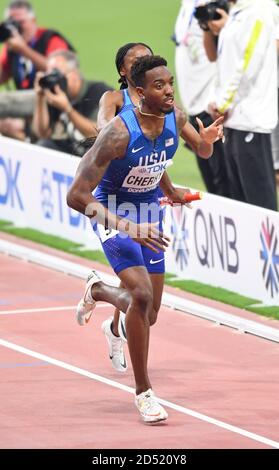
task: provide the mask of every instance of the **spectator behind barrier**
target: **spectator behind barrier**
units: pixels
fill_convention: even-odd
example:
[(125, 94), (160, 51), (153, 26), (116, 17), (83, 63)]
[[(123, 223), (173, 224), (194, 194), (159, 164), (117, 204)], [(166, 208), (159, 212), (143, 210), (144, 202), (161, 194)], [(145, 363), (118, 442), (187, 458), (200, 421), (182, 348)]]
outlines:
[(77, 57), (75, 53), (61, 50), (55, 52), (48, 57), (47, 64), (47, 74), (45, 75), (41, 72), (37, 73), (35, 84), (36, 97), (34, 117), (33, 118), (33, 130), (40, 139), (38, 145), (81, 156), (83, 155), (85, 148), (81, 142), (83, 138), (91, 137), (97, 135), (96, 123), (99, 101), (104, 92), (112, 89), (103, 82), (86, 81), (81, 74)]
[(212, 40), (209, 48), (208, 36), (204, 42), (211, 56), (212, 54), (213, 36), (220, 32), (219, 37), (217, 55), (217, 83), (213, 99), (209, 104), (208, 108), (213, 118), (224, 114), (225, 140), (224, 150), (231, 196), (238, 200), (277, 211), (277, 200), (275, 178), (271, 148), (271, 132), (275, 127), (278, 119), (277, 98), (277, 69), (276, 26), (279, 20), (279, 10), (273, 0), (235, 0), (228, 16), (224, 10), (218, 9), (221, 19), (207, 22), (212, 34)]
[[(42, 28), (38, 26), (34, 10), (29, 2), (21, 0), (10, 2), (4, 13), (4, 21), (0, 26), (0, 42), (4, 42), (0, 56), (0, 84), (7, 82), (10, 78), (14, 80), (15, 85), (18, 90), (25, 90), (33, 88), (36, 71), (40, 70), (45, 71), (47, 66), (47, 56), (56, 50), (67, 49), (73, 50), (71, 44), (58, 32), (51, 29)], [(19, 98), (21, 105), (19, 116), (27, 116), (33, 103), (35, 98), (30, 93), (24, 94), (20, 97), (13, 93), (13, 95), (7, 95), (5, 99), (6, 112), (5, 117), (14, 116), (14, 111), (15, 103)], [(8, 119), (6, 122), (0, 121), (0, 132), (11, 137), (17, 137), (25, 138), (25, 121)], [(9, 115), (7, 100), (11, 99), (11, 114)]]

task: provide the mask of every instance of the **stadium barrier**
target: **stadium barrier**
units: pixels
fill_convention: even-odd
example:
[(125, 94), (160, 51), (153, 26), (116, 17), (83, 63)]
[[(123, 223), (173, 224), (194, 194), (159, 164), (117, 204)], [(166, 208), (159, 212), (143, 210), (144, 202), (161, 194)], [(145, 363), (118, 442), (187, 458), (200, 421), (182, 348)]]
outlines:
[[(180, 278), (194, 280), (214, 286), (221, 287), (258, 300), (268, 305), (279, 305), (279, 213), (206, 193), (204, 199), (192, 202), (192, 209), (185, 207), (166, 207), (165, 232), (171, 235), (171, 241), (166, 257), (166, 269)], [(67, 207), (65, 202), (67, 190), (72, 181), (80, 159), (39, 147), (0, 137), (0, 219), (11, 221), (17, 226), (33, 228), (49, 234), (59, 236), (84, 245), (93, 250), (100, 248), (99, 241), (92, 231), (89, 219)]]

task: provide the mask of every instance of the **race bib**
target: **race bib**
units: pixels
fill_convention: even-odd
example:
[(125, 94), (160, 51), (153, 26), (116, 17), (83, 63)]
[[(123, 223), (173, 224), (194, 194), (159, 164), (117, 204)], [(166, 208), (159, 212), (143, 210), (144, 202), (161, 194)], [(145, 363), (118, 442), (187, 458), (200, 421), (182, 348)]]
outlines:
[(122, 184), (122, 187), (127, 189), (127, 191), (138, 192), (146, 191), (150, 191), (156, 187), (159, 183), (166, 169), (173, 163), (172, 160), (166, 160), (168, 161), (161, 162), (146, 166), (141, 166), (133, 167), (128, 174)]
[(97, 224), (96, 231), (97, 234), (102, 243), (104, 243), (105, 242), (119, 233), (119, 231), (113, 229), (107, 228), (106, 228), (101, 224)]

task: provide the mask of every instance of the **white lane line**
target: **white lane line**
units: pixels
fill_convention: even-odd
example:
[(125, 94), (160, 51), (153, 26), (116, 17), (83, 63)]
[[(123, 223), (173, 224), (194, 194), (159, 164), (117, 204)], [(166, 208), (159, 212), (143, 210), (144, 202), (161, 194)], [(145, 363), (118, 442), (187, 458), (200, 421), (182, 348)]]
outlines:
[[(2, 346), (41, 360), (70, 371), (97, 381), (132, 394), (134, 394), (134, 389), (132, 388), (91, 372), (53, 358), (8, 341), (0, 339), (0, 346)], [(160, 403), (178, 412), (185, 414), (214, 425), (229, 431), (243, 436), (271, 447), (279, 449), (279, 442), (272, 440), (260, 435), (250, 432), (238, 427), (210, 417), (208, 416), (184, 407), (162, 399), (158, 399)]]
[[(61, 311), (74, 310), (76, 309), (76, 305), (72, 306), (64, 306), (50, 307), (38, 308), (28, 309), (8, 310), (0, 311), (0, 315), (18, 314), (29, 313), (39, 313), (44, 312)], [(103, 308), (111, 306), (110, 304), (98, 304), (96, 308)]]

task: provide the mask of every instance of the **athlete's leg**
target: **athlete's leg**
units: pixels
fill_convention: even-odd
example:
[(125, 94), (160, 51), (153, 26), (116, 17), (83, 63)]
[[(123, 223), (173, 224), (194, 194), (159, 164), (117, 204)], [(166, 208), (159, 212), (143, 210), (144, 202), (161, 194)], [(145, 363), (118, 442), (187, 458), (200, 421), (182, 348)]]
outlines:
[[(150, 314), (149, 318), (150, 326), (154, 325), (156, 323), (158, 314), (161, 304), (162, 295), (164, 286), (164, 281), (165, 277), (164, 273), (149, 273), (150, 278), (152, 286), (153, 294), (153, 307)], [(115, 336), (119, 336), (118, 324), (119, 324), (120, 309), (115, 309), (113, 318), (112, 323), (112, 330)], [(124, 288), (124, 285), (121, 281), (120, 287)]]
[(126, 287), (126, 289), (109, 286), (101, 282), (94, 284), (91, 291), (92, 298), (97, 301), (107, 301), (126, 313), (126, 325), (128, 345), (134, 373), (136, 385), (136, 393), (137, 395), (147, 390), (151, 387), (147, 371), (147, 364), (149, 340), (149, 317), (151, 313), (153, 305), (152, 284), (146, 268), (142, 266), (136, 266), (125, 269), (118, 274), (119, 277)]
[[(127, 341), (126, 326), (126, 315), (122, 313), (119, 309), (115, 309), (114, 314), (114, 318), (110, 317), (102, 323), (102, 330), (107, 340), (109, 352), (109, 358), (114, 369), (122, 373), (127, 371), (127, 364), (125, 356), (124, 346)], [(149, 317), (149, 323), (151, 327), (156, 322), (161, 303), (161, 300), (164, 282), (164, 274), (150, 274), (150, 279), (152, 284), (153, 296), (153, 307)], [(121, 281), (120, 287), (124, 288), (124, 285)]]
[[(117, 275), (121, 272), (128, 268), (136, 266), (144, 266), (144, 261), (142, 257), (141, 246), (133, 240), (128, 237), (124, 237), (116, 231), (111, 232), (107, 234), (102, 232), (102, 227), (97, 226), (95, 230), (101, 241), (105, 253), (109, 262)], [(117, 309), (112, 328), (111, 318), (102, 323), (102, 329), (108, 343), (109, 355), (112, 365), (118, 372), (125, 372), (127, 369), (127, 364), (125, 359), (124, 346), (126, 340), (127, 340), (125, 328), (125, 315), (120, 315), (119, 310), (125, 313), (129, 299), (123, 307), (116, 305)], [(109, 289), (108, 296), (114, 293), (115, 289)], [(123, 282), (120, 286), (124, 286)], [(117, 320), (119, 317), (119, 324)]]
[[(157, 287), (152, 285), (151, 279), (144, 262), (140, 245), (128, 238), (124, 240), (120, 237), (114, 235), (113, 239), (107, 240), (103, 245), (104, 250), (113, 268), (126, 288), (108, 286), (104, 284), (96, 273), (92, 272), (88, 279), (84, 296), (79, 304), (77, 313), (79, 318), (84, 318), (87, 323), (95, 306), (95, 301), (100, 300), (111, 303), (118, 309), (126, 313), (127, 323), (127, 340), (135, 378), (136, 388), (135, 404), (145, 422), (154, 423), (167, 419), (167, 413), (157, 400), (151, 388), (147, 367), (149, 340), (150, 318), (156, 318), (152, 315), (153, 305), (153, 292)], [(121, 360), (112, 365), (118, 370), (122, 372), (126, 369), (125, 360), (120, 369)], [(120, 359), (124, 357), (120, 350), (116, 352)], [(159, 298), (156, 296), (156, 310), (158, 310)]]
[[(149, 320), (150, 326), (154, 325), (156, 323), (158, 314), (161, 304), (162, 295), (164, 286), (164, 281), (165, 277), (164, 273), (149, 273), (150, 278), (152, 286), (153, 296), (153, 307), (149, 316)], [(114, 314), (112, 332), (117, 336), (119, 336), (118, 328), (118, 324), (120, 312), (120, 310), (116, 309)], [(121, 282), (119, 287), (124, 287), (123, 283)], [(117, 322), (116, 329), (115, 327), (116, 321)]]
[(164, 280), (165, 276), (164, 273), (149, 273), (150, 279), (152, 284), (153, 292), (153, 307), (149, 317), (150, 326), (154, 325), (156, 323), (158, 314), (161, 304), (162, 295), (164, 286)]
[(128, 345), (133, 368), (136, 386), (136, 392), (135, 403), (144, 422), (149, 423), (155, 423), (167, 419), (168, 415), (164, 408), (160, 405), (151, 387), (150, 381), (148, 376), (147, 365), (149, 342), (149, 317), (153, 307), (153, 288), (150, 277), (145, 267), (141, 266), (137, 266), (124, 269), (117, 274), (126, 287), (126, 289), (118, 288), (112, 288), (100, 282), (97, 283), (92, 286), (91, 295), (95, 300), (104, 300), (113, 304), (122, 311), (126, 312), (126, 325)]
[[(119, 337), (118, 324), (119, 322), (120, 310), (116, 308), (114, 311), (113, 319), (112, 322), (112, 326), (111, 326), (113, 334), (118, 337)], [(124, 284), (121, 282), (119, 286), (121, 288), (125, 288)]]
[(156, 322), (161, 303), (162, 296), (164, 284), (165, 270), (165, 256), (163, 251), (156, 253), (146, 247), (142, 247), (142, 254), (146, 268), (149, 274), (150, 279), (152, 284), (153, 294), (153, 308), (150, 314), (150, 327)]
[[(124, 238), (119, 234), (116, 233), (107, 237), (101, 239), (102, 245), (105, 253), (111, 265), (126, 289), (107, 286), (103, 283), (99, 282), (93, 285), (92, 290), (92, 295), (95, 300), (102, 300), (111, 303), (118, 309), (126, 313), (126, 324), (128, 345), (136, 382), (136, 393), (137, 395), (149, 389), (150, 383), (147, 372), (147, 364), (149, 340), (149, 320), (153, 307), (153, 288), (149, 274), (146, 268), (146, 262), (143, 256), (142, 247), (133, 240), (128, 237)], [(160, 252), (159, 254), (152, 252), (155, 263), (150, 263), (151, 269), (157, 271), (164, 271), (164, 256)], [(160, 288), (160, 298), (161, 296), (161, 286)]]

